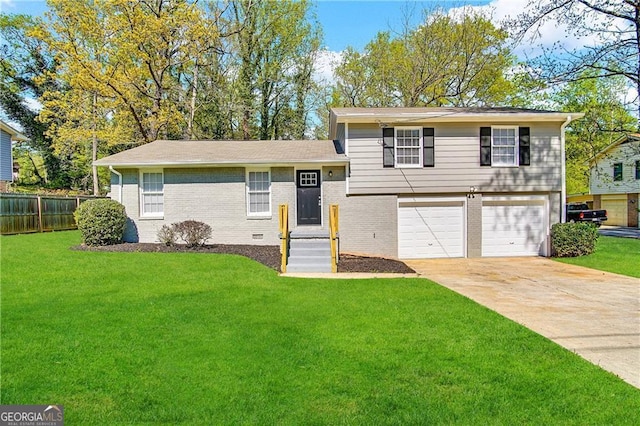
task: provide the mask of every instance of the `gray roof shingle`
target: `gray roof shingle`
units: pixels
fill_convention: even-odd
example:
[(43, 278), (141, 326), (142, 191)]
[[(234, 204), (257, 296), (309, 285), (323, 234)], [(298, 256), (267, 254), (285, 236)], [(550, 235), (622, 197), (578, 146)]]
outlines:
[(293, 141), (288, 140), (266, 141), (234, 141), (186, 140), (158, 140), (153, 142), (140, 146), (97, 160), (94, 164), (98, 166), (117, 166), (126, 167), (149, 166), (188, 166), (262, 164), (276, 165), (281, 164), (312, 163), (348, 163), (348, 159), (343, 153), (339, 153), (333, 141), (329, 140), (315, 140)]

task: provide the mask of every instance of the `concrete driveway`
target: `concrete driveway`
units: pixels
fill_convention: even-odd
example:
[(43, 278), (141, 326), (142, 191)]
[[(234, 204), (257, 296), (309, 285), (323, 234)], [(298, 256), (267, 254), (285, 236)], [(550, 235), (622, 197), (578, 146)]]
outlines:
[(640, 228), (635, 228), (615, 226), (608, 226), (604, 225), (599, 228), (599, 234), (601, 235), (617, 237), (632, 238), (640, 239)]
[(421, 275), (465, 296), (515, 321), (548, 338), (635, 386), (640, 388), (640, 279), (564, 264), (540, 257), (522, 258), (447, 259), (412, 260), (404, 262)]

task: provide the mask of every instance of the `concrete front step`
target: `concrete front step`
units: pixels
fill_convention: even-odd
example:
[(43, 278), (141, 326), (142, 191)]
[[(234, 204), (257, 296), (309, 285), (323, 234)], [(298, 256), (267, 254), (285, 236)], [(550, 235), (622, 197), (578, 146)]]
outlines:
[(328, 232), (320, 230), (292, 231), (290, 240), (289, 255), (287, 266), (287, 272), (331, 272), (331, 247)]
[(287, 266), (287, 272), (332, 272), (331, 264), (330, 263), (324, 263), (320, 264), (316, 263), (310, 264), (312, 263), (289, 263)]
[(289, 253), (289, 257), (305, 257), (309, 256), (330, 257), (331, 255), (331, 250), (329, 246), (328, 248), (322, 247), (315, 248), (311, 247), (302, 247), (296, 246), (290, 248)]

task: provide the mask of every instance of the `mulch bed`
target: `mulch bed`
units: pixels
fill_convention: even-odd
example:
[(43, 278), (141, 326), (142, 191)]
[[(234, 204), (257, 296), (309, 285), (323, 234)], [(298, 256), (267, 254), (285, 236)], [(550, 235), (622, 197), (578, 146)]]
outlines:
[[(276, 246), (236, 245), (207, 245), (195, 248), (189, 248), (183, 245), (168, 246), (154, 243), (124, 243), (109, 246), (91, 247), (83, 245), (72, 247), (73, 250), (90, 251), (125, 252), (174, 252), (197, 253), (217, 253), (241, 255), (261, 263), (272, 269), (279, 271), (281, 259), (280, 248)], [(367, 257), (344, 254), (339, 257), (338, 272), (390, 273), (415, 273), (415, 271), (402, 262), (397, 260), (374, 257)]]

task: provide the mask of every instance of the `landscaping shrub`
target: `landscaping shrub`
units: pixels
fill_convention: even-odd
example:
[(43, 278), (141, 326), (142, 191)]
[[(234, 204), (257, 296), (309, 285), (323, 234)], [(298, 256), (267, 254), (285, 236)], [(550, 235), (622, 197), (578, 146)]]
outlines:
[(590, 223), (582, 222), (574, 223), (557, 223), (552, 226), (551, 231), (552, 252), (554, 257), (576, 257), (590, 254), (594, 252), (596, 243), (598, 236), (598, 231), (596, 226)]
[(74, 217), (79, 230), (81, 231), (83, 243), (89, 246), (101, 246), (121, 243), (123, 238), (127, 219), (125, 208), (123, 205), (114, 200), (108, 199), (96, 199), (94, 200), (88, 200), (80, 204), (74, 213)]
[(171, 246), (175, 244), (177, 240), (177, 236), (174, 225), (169, 226), (165, 224), (160, 229), (157, 234), (158, 239), (160, 243), (165, 244), (163, 245)]
[[(171, 225), (171, 229), (174, 233), (173, 238), (174, 243), (176, 235), (178, 237), (186, 243), (187, 247), (195, 247), (204, 245), (206, 241), (212, 236), (212, 229), (209, 225), (202, 222), (191, 220), (175, 223)], [(160, 240), (160, 232), (158, 236)], [(165, 237), (169, 237), (169, 235), (165, 235)]]

